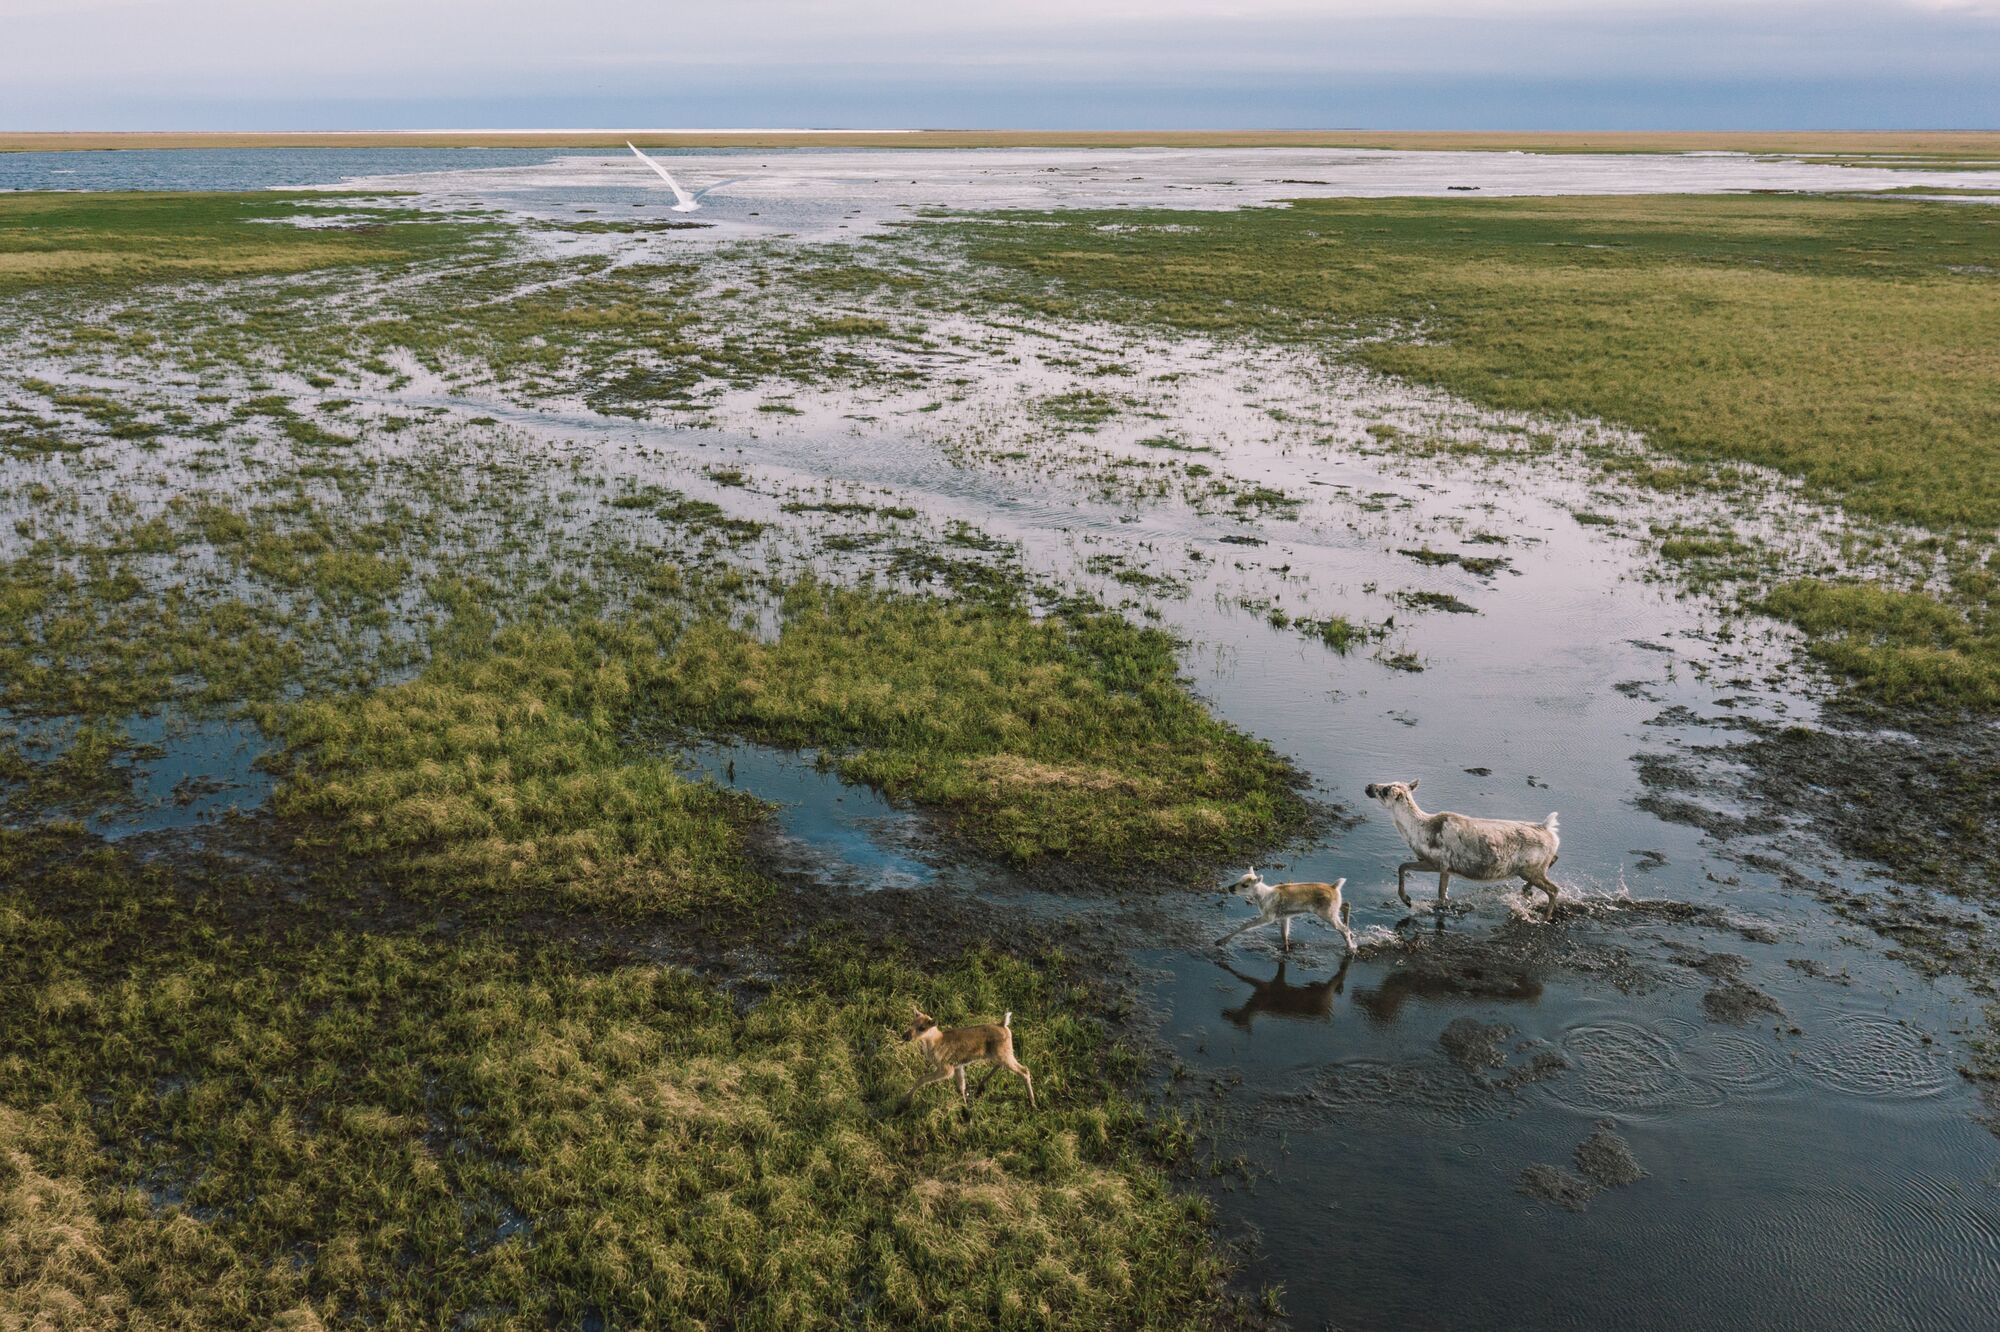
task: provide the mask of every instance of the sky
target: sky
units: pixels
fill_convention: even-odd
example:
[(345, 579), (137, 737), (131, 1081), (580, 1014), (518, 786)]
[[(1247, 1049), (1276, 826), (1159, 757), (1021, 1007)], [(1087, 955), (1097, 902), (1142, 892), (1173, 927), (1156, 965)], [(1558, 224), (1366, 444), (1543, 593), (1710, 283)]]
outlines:
[(2000, 128), (2000, 0), (1119, 0), (842, 0), (112, 0), (0, 0), (0, 130), (718, 127), (1711, 129)]

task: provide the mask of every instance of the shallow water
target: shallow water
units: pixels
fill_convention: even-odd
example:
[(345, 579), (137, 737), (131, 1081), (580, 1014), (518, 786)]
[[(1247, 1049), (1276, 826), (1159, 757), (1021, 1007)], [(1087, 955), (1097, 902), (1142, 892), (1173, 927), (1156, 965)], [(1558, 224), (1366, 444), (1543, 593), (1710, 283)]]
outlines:
[[(1852, 191), (1924, 186), (1952, 189), (2000, 188), (2000, 171), (1887, 170), (1729, 153), (1649, 154), (1554, 154), (1326, 149), (747, 149), (650, 149), (699, 200), (699, 210), (682, 218), (716, 228), (709, 240), (775, 234), (822, 240), (854, 236), (932, 210), (1091, 208), (1235, 208), (1294, 198), (1345, 197)], [(0, 153), (0, 190), (225, 190), (310, 187), (421, 192), (450, 203), (477, 203), (531, 216), (556, 217), (583, 203), (605, 211), (603, 217), (668, 215), (674, 199), (663, 183), (629, 153), (590, 149), (468, 148), (333, 148), (325, 149), (207, 149)]]
[[(905, 505), (1013, 542), (1030, 572), (1151, 614), (1186, 640), (1185, 669), (1217, 712), (1289, 755), (1354, 820), (1262, 867), (1273, 878), (1345, 878), (1362, 953), (1343, 968), (1340, 940), (1308, 921), (1282, 960), (1268, 931), (1208, 946), (1248, 909), (1219, 893), (1114, 903), (1033, 893), (938, 855), (918, 818), (796, 756), (734, 744), (691, 754), (694, 769), (777, 802), (775, 855), (836, 885), (1011, 895), (1027, 911), (1073, 913), (1077, 928), (1143, 930), (1141, 996), (1179, 1073), (1160, 1092), (1201, 1107), (1247, 1166), (1213, 1189), (1227, 1233), (1259, 1235), (1249, 1266), (1305, 1327), (1985, 1327), (2000, 1304), (2000, 1149), (1954, 1065), (1957, 1036), (1978, 1014), (1955, 985), (1921, 980), (1815, 898), (1741, 858), (1760, 849), (1836, 886), (1881, 890), (1881, 875), (1783, 829), (1728, 844), (1649, 812), (1635, 756), (1727, 742), (1739, 717), (1811, 721), (1817, 710), (1781, 630), (1674, 594), (1644, 544), (1576, 521), (1576, 510), (1668, 502), (1606, 494), (1586, 471), (1547, 458), (1504, 464), (1415, 459), (1374, 448), (1366, 427), (1392, 421), (1418, 436), (1505, 439), (1520, 422), (1310, 359), (1090, 330), (941, 329), (965, 339), (922, 363), (927, 378), (971, 377), (967, 389), (799, 390), (785, 419), (758, 417), (762, 394), (723, 394), (697, 426), (603, 418), (582, 407), (436, 383), (337, 395), (372, 411), (437, 408), (450, 420), (496, 417), (521, 455), (548, 461), (560, 485), (662, 483), (774, 528), (754, 550), (770, 563), (852, 577), (876, 571), (867, 548), (835, 558), (819, 543), (836, 521), (784, 514), (786, 500), (829, 495)], [(1738, 159), (1522, 159), (1444, 154), (1147, 154), (881, 153), (674, 155), (712, 220), (824, 236), (926, 203), (1245, 202), (1298, 191), (1307, 157), (1339, 188), (1428, 193), (1468, 176), (1500, 189), (1748, 188), (1807, 169), (1852, 189), (1872, 173)], [(1426, 806), (1532, 818), (1561, 810), (1567, 912), (1545, 927), (1515, 888), (1458, 885), (1444, 912), (1417, 878), (1409, 911), (1393, 892), (1403, 846), (1361, 786), (1414, 776)], [(542, 215), (576, 208), (665, 207), (636, 162), (588, 156), (413, 181), (434, 198)], [(1143, 438), (1171, 428), (1221, 476), (1298, 496), (1296, 517), (1144, 491), (1106, 462), (1158, 460)], [(1580, 1212), (1519, 1190), (1530, 1165), (1576, 1170), (1572, 1152), (1605, 1119), (1629, 1142), (1645, 1178), (1591, 1194)], [(1112, 386), (1141, 405), (1095, 431), (1050, 426), (1023, 406), (1080, 385)], [(241, 736), (169, 737), (153, 808), (167, 818), (175, 770), (248, 769)], [(1382, 649), (1339, 655), (1271, 615), (1397, 620)], [(1131, 363), (1122, 375), (1057, 368), (1075, 342)], [(1412, 559), (1412, 548), (1505, 559), (1488, 575)], [(1475, 614), (1417, 613), (1394, 598), (1411, 590), (1459, 597)], [(1445, 1031), (1466, 1018), (1510, 1030), (1470, 1049)], [(1831, 539), (1821, 515), (1794, 514), (1800, 546)], [(1119, 570), (1169, 576), (1177, 587), (1134, 592)], [(723, 485), (703, 472), (723, 454), (748, 484)], [(1737, 815), (1710, 790), (1678, 794)], [(1639, 532), (1658, 507), (1618, 513)], [(199, 800), (262, 799), (250, 786)]]
[[(815, 241), (849, 237), (932, 210), (1095, 208), (1232, 208), (1310, 197), (1701, 193), (1771, 190), (1842, 191), (1925, 185), (1964, 188), (2000, 187), (2000, 172), (1927, 172), (1841, 167), (1732, 154), (1570, 155), (1315, 149), (684, 150), (658, 153), (701, 206), (686, 217), (716, 226), (717, 238), (776, 233)], [(511, 211), (550, 217), (581, 201), (623, 210), (666, 208), (673, 196), (630, 154), (570, 154), (542, 165), (499, 165), (471, 172), (361, 177), (347, 183), (366, 188), (417, 189), (453, 202), (502, 202)]]
[(140, 833), (196, 827), (236, 813), (247, 813), (261, 808), (270, 796), (275, 780), (256, 764), (270, 749), (269, 742), (252, 722), (216, 718), (186, 719), (157, 716), (129, 718), (123, 729), (135, 743), (158, 748), (163, 757), (138, 761), (133, 789), (135, 807), (110, 817), (96, 830), (113, 839)]
[(706, 745), (686, 755), (691, 773), (718, 785), (747, 791), (775, 806), (768, 825), (776, 834), (769, 847), (786, 868), (816, 875), (858, 890), (923, 886), (936, 882), (937, 868), (907, 848), (926, 827), (913, 813), (897, 808), (868, 787), (846, 783), (809, 753), (789, 753), (750, 743)]
[[(258, 728), (248, 721), (165, 713), (127, 717), (120, 725), (123, 753), (115, 765), (130, 778), (122, 799), (88, 811), (87, 827), (100, 836), (114, 841), (138, 834), (199, 828), (235, 814), (250, 813), (265, 805), (275, 785), (270, 774), (256, 765), (271, 747)], [(10, 736), (28, 757), (41, 761), (67, 750), (72, 739), (71, 728), (38, 718), (14, 717), (0, 711), (0, 736)]]
[[(1293, 1312), (1350, 1327), (1632, 1326), (1975, 1327), (1985, 1323), (1999, 1279), (1992, 1180), (1966, 1176), (1965, 1165), (1991, 1152), (1984, 1130), (1931, 1104), (1833, 1096), (1758, 1053), (1751, 1082), (1732, 1085), (1689, 1071), (1690, 1064), (1738, 1062), (1730, 1052), (1704, 1051), (1702, 1018), (1683, 1000), (1609, 1004), (1581, 987), (1551, 986), (1520, 1002), (1416, 999), (1386, 1023), (1360, 1004), (1339, 1006), (1321, 1025), (1268, 1026), (1245, 1035), (1208, 1028), (1197, 1069), (1226, 1063), (1256, 1085), (1360, 1081), (1346, 1097), (1309, 1092), (1246, 1129), (1250, 1159), (1270, 1175), (1227, 1208), (1255, 1215), (1264, 1235), (1258, 1275), (1287, 1284)], [(1572, 1066), (1518, 1093), (1481, 1088), (1434, 1047), (1445, 1022), (1468, 1011), (1556, 1047)], [(1572, 1167), (1572, 1150), (1607, 1117), (1630, 1143), (1648, 1178), (1597, 1195), (1579, 1215), (1520, 1194), (1517, 1181), (1529, 1162)], [(1237, 997), (1181, 974), (1170, 993), (1178, 1016)], [(1357, 962), (1346, 983), (1359, 999), (1369, 981)], [(1583, 1016), (1611, 1006), (1620, 1018)], [(1770, 1044), (1766, 1033), (1730, 1038)]]

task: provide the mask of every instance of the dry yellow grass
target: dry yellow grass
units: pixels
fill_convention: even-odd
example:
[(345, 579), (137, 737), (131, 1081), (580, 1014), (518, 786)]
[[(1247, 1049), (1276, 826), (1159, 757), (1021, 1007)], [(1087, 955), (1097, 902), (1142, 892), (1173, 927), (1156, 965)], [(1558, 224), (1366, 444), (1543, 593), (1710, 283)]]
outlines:
[(148, 279), (171, 277), (224, 277), (297, 271), (337, 264), (363, 262), (376, 256), (360, 246), (333, 244), (238, 250), (226, 255), (163, 255), (84, 249), (0, 254), (0, 278), (28, 281), (79, 274), (141, 274)]
[(1387, 149), (1570, 152), (1678, 152), (1721, 149), (1760, 153), (1881, 154), (2000, 159), (2000, 131), (1617, 131), (1413, 131), (1314, 129), (1122, 131), (1090, 130), (925, 129), (905, 131), (690, 131), (662, 132), (607, 130), (267, 132), (0, 132), (0, 151), (293, 147), (622, 147), (626, 139), (646, 147), (830, 147), (1346, 147)]

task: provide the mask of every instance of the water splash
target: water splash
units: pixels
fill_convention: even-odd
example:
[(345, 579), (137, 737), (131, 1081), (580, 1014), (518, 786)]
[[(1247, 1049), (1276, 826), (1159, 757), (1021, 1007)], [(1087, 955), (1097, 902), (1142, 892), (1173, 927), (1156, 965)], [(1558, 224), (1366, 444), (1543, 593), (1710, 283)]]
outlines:
[(686, 191), (664, 167), (628, 141), (627, 146), (636, 156), (662, 178), (672, 190), (676, 198), (676, 202), (672, 207), (672, 211), (681, 212), (690, 212), (698, 209), (699, 205), (695, 198)]

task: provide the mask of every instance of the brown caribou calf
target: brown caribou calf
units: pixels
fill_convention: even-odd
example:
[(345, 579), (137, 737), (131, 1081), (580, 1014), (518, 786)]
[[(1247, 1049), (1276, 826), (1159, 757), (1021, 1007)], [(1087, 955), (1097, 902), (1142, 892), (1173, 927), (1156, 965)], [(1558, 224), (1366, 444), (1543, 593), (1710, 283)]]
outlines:
[(999, 1024), (982, 1024), (942, 1030), (934, 1019), (919, 1009), (914, 1009), (916, 1021), (906, 1030), (905, 1039), (919, 1044), (931, 1070), (912, 1087), (903, 1104), (911, 1104), (917, 1091), (934, 1083), (955, 1078), (963, 1101), (969, 1106), (965, 1070), (973, 1064), (990, 1063), (1020, 1076), (1027, 1088), (1032, 1106), (1037, 1106), (1031, 1073), (1014, 1056), (1010, 1010)]

